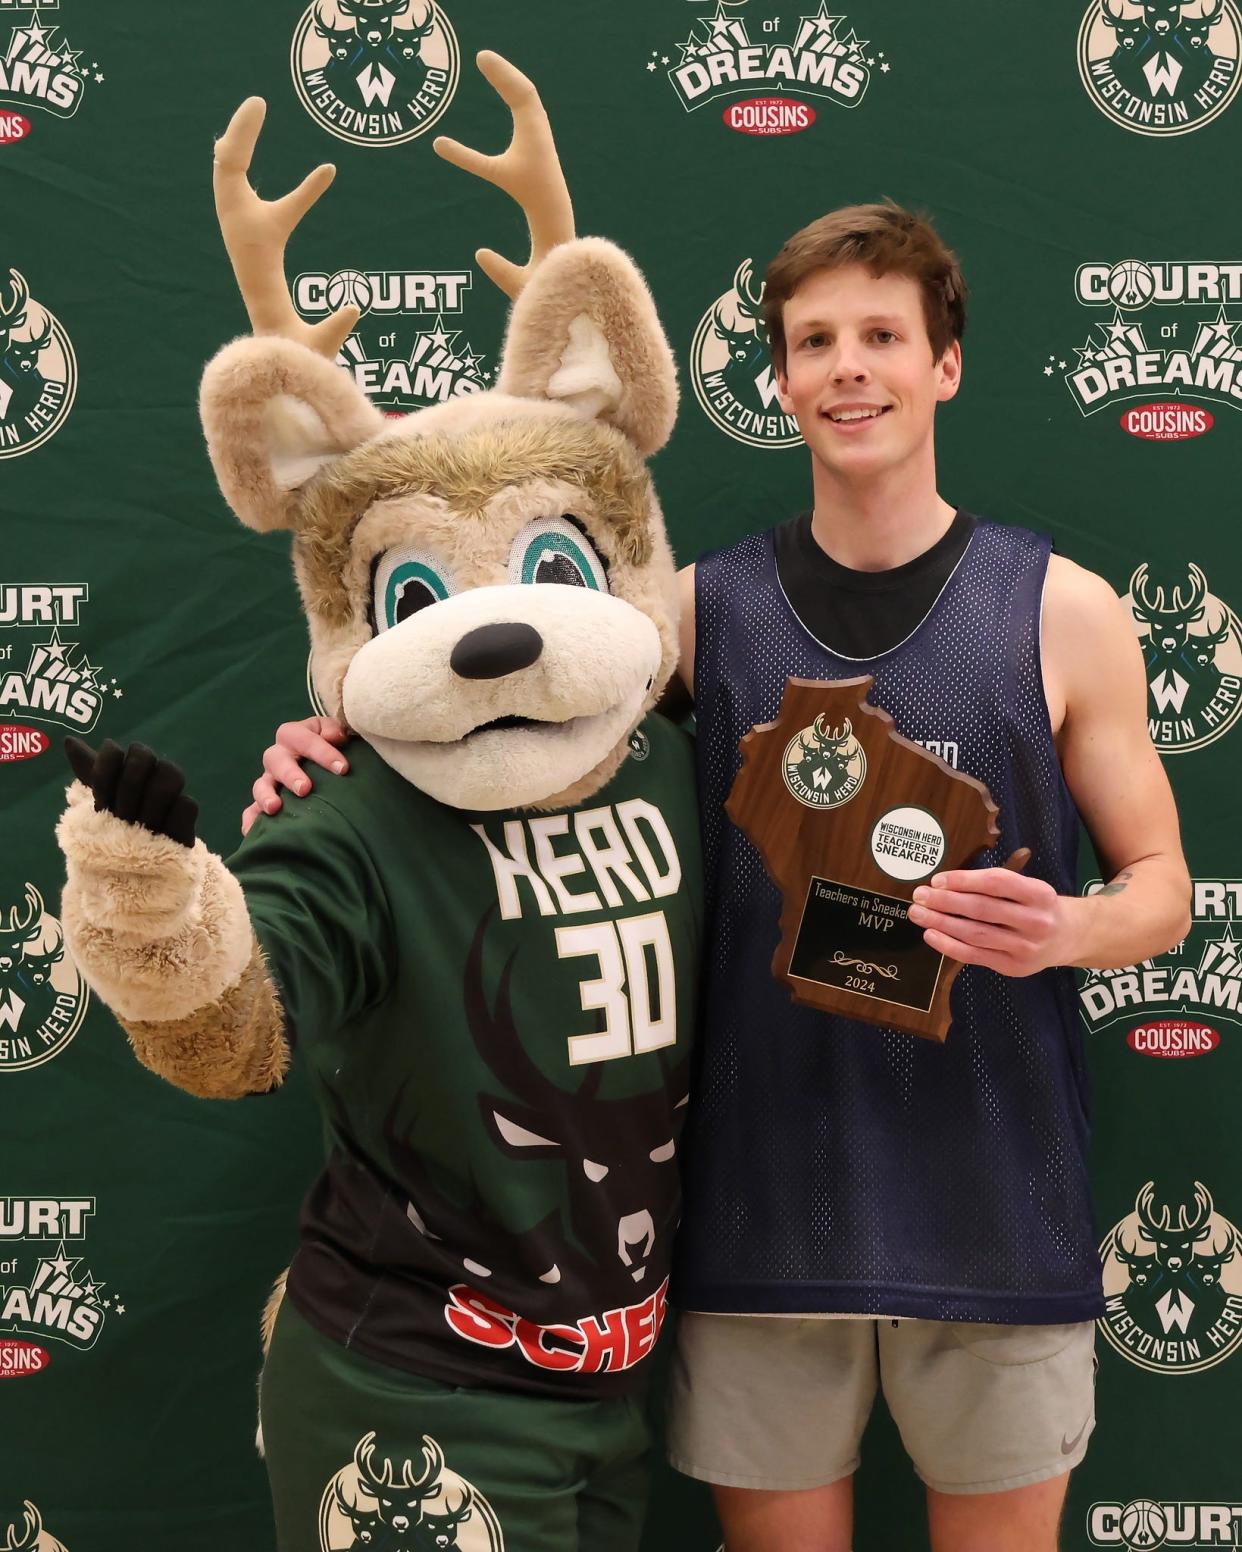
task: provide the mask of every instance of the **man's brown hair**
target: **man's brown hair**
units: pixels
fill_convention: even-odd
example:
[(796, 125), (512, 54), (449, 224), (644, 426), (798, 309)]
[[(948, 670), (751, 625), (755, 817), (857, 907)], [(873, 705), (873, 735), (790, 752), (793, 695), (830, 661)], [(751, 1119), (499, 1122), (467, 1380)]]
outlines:
[(955, 255), (944, 243), (928, 219), (888, 201), (846, 207), (828, 213), (790, 236), (769, 266), (764, 280), (763, 313), (773, 362), (782, 373), (787, 359), (782, 308), (805, 278), (818, 271), (860, 265), (877, 278), (892, 273), (908, 276), (920, 286), (926, 327), (934, 358), (938, 361), (954, 340), (960, 340), (965, 329), (967, 289)]

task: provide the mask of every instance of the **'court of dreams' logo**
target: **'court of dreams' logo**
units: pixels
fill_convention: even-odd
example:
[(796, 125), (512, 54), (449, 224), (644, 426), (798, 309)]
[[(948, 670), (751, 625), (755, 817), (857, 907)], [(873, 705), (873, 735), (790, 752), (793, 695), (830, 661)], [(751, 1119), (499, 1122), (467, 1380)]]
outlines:
[[(67, 1254), (66, 1244), (87, 1238), (86, 1219), (95, 1215), (95, 1197), (53, 1198), (30, 1196), (0, 1196), (0, 1280), (0, 1324), (0, 1336), (59, 1342), (81, 1352), (94, 1347), (110, 1315), (125, 1316), (127, 1305), (114, 1293), (104, 1295), (106, 1283), (84, 1268), (85, 1256)], [(19, 1267), (20, 1256), (10, 1253), (31, 1245), (34, 1251), (24, 1270)]]
[[(1128, 259), (1117, 262), (1090, 262), (1080, 265), (1075, 276), (1075, 298), (1081, 307), (1106, 309), (1104, 318), (1089, 324), (1083, 346), (1048, 357), (1042, 371), (1050, 380), (1059, 374), (1084, 417), (1123, 402), (1167, 396), (1202, 398), (1242, 412), (1242, 348), (1236, 340), (1242, 325), (1242, 261), (1167, 261)], [(1189, 424), (1170, 438), (1199, 433)], [(1185, 405), (1186, 418), (1194, 414), (1194, 405)]]
[(434, 1438), (423, 1434), (417, 1449), (417, 1465), (407, 1446), (384, 1445), (373, 1430), (358, 1440), (351, 1461), (335, 1472), (322, 1493), (319, 1514), (319, 1552), (341, 1552), (360, 1547), (403, 1546), (452, 1549), (456, 1552), (504, 1552), (503, 1530), (491, 1505), (475, 1485), (447, 1466), (442, 1448)]
[(1196, 564), (1158, 569), (1141, 563), (1134, 571), (1123, 603), (1129, 608), (1143, 649), (1148, 688), (1149, 735), (1162, 755), (1189, 752), (1203, 747), (1226, 734), (1242, 714), (1242, 624), (1234, 610), (1208, 590), (1205, 572)]
[[(0, 4), (0, 27), (6, 19), (5, 12), (20, 11), (19, 19), (13, 24), (6, 44), (0, 35), (0, 105), (41, 110), (60, 118), (70, 118), (76, 113), (88, 82), (102, 83), (105, 78), (96, 61), (85, 60), (83, 49), (73, 49), (61, 26), (44, 27), (38, 14), (31, 15), (31, 7)], [(6, 124), (0, 127), (0, 142), (22, 137), (29, 132)]]
[(29, 453), (52, 436), (66, 420), (76, 392), (77, 366), (73, 348), (62, 326), (49, 310), (32, 298), (26, 281), (20, 271), (0, 269), (0, 459)]
[(371, 146), (397, 145), (425, 133), (438, 121), (453, 99), (461, 72), (457, 36), (442, 8), (432, 0), (314, 0), (301, 17), (292, 42), (291, 67), (297, 94), (309, 113), (335, 136), (355, 144)]
[[(870, 39), (860, 38), (843, 14), (829, 14), (822, 1), (816, 13), (797, 17), (796, 24), (783, 37), (780, 15), (756, 20), (730, 13), (727, 0), (718, 0), (714, 14), (694, 20), (684, 41), (652, 51), (645, 67), (651, 75), (663, 70), (686, 112), (731, 96), (776, 93), (788, 104), (797, 105), (799, 97), (816, 97), (844, 107), (855, 107), (864, 99), (874, 71), (887, 75), (892, 67), (882, 50), (872, 50)], [(793, 122), (774, 131), (806, 127), (806, 122)]]
[(1093, 102), (1107, 117), (1134, 133), (1153, 136), (1182, 135), (1213, 121), (1233, 100), (1240, 84), (1239, 61), (1242, 16), (1233, 0), (1091, 0), (1079, 30), (1078, 62), (1081, 79)]
[(1100, 1247), (1106, 1312), (1097, 1325), (1112, 1347), (1127, 1360), (1146, 1370), (1168, 1374), (1188, 1374), (1216, 1365), (1235, 1352), (1242, 1341), (1242, 1251), (1236, 1226), (1216, 1210), (1209, 1189), (1198, 1180), (1186, 1191), (1161, 1191), (1151, 1180), (1138, 1191), (1133, 1210), (1115, 1224)]
[(298, 275), (293, 287), (294, 302), (301, 317), (314, 321), (352, 303), (363, 315), (338, 354), (337, 361), (351, 371), (360, 389), (379, 407), (391, 415), (401, 415), (460, 396), (485, 391), (493, 374), (484, 356), (463, 339), (463, 329), (446, 327), (446, 319), (460, 318), (474, 279), (471, 270), (364, 272), (350, 269), (331, 274), (313, 272)]
[(4, 1538), (0, 1543), (0, 1552), (69, 1552), (64, 1544), (45, 1527), (41, 1512), (32, 1501), (24, 1500), (18, 1517), (0, 1517), (0, 1533)]
[(691, 345), (690, 374), (696, 397), (713, 424), (737, 441), (762, 448), (785, 448), (803, 443), (796, 419), (780, 410), (777, 385), (762, 322), (762, 286), (755, 288), (750, 257), (738, 264), (732, 287), (715, 300), (700, 319)]
[(811, 808), (838, 807), (848, 802), (862, 786), (866, 776), (867, 764), (865, 751), (853, 733), (851, 720), (847, 717), (840, 728), (827, 728), (824, 716), (820, 714), (812, 725), (800, 731), (787, 745), (783, 759), (783, 775), (787, 787), (800, 802)]
[(1144, 1498), (1121, 1502), (1096, 1502), (1091, 1505), (1087, 1518), (1087, 1533), (1091, 1546), (1123, 1548), (1128, 1552), (1153, 1552), (1167, 1544), (1182, 1548), (1230, 1548), (1242, 1545), (1242, 1507), (1236, 1501), (1216, 1502), (1155, 1500)]

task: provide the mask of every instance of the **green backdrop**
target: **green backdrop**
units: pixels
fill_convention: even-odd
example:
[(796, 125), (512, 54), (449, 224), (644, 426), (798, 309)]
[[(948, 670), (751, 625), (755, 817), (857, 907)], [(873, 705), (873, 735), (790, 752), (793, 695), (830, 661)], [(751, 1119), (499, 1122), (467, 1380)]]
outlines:
[[(1242, 224), (1229, 180), (1242, 142), (1236, 2), (998, 7), (989, 0), (852, 0), (844, 14), (759, 0), (503, 5), (497, 0), (415, 0), (395, 20), (397, 46), (342, 74), (298, 1), (141, 7), (105, 0), (0, 0), (0, 812), (0, 1541), (80, 1552), (271, 1547), (264, 1478), (252, 1445), (258, 1308), (293, 1242), (296, 1206), (319, 1158), (318, 1126), (296, 1077), (277, 1098), (212, 1105), (179, 1094), (136, 1065), (115, 1025), (58, 950), (61, 861), (52, 836), (66, 778), (58, 744), (67, 732), (145, 741), (187, 767), (210, 847), (230, 851), (260, 754), (279, 721), (306, 711), (306, 641), (283, 541), (245, 533), (217, 496), (200, 440), (194, 399), (202, 361), (246, 325), (211, 211), (210, 144), (246, 94), (270, 102), (255, 178), (270, 197), (328, 158), (339, 179), (292, 239), (288, 268), (306, 317), (347, 293), (370, 307), (345, 353), (376, 400), (395, 412), (486, 385), (497, 364), (504, 306), (472, 262), (481, 242), (522, 257), (522, 219), (503, 197), (431, 155), (437, 129), (499, 150), (508, 116), (470, 63), (477, 48), (498, 48), (537, 79), (557, 131), (581, 231), (606, 233), (634, 252), (651, 283), (682, 371), (682, 414), (655, 472), (681, 559), (786, 517), (809, 499), (808, 458), (775, 407), (753, 323), (757, 278), (785, 235), (831, 206), (885, 195), (929, 210), (960, 255), (973, 292), (963, 393), (940, 414), (941, 491), (976, 512), (1052, 531), (1062, 550), (1131, 597), (1149, 665), (1151, 723), (1178, 796), (1196, 891), (1194, 928), (1183, 946), (1147, 965), (1086, 977), (1082, 997), (1096, 1097), (1094, 1182), (1112, 1311), (1100, 1330), (1099, 1431), (1069, 1494), (1064, 1546), (1242, 1545), (1238, 1444), (1242, 1183), (1234, 1139), (1242, 1035), (1238, 810), (1242, 565), (1231, 508), (1242, 422)], [(858, 1549), (922, 1547), (921, 1492), (886, 1416), (874, 1420), (859, 1481)], [(1146, 1185), (1194, 1224), (1202, 1297), (1154, 1303), (1113, 1245), (1143, 1252), (1139, 1202)], [(651, 1552), (713, 1552), (720, 1540), (703, 1490), (667, 1475), (658, 1482), (646, 1543)], [(322, 0), (325, 30), (354, 37), (349, 5)]]

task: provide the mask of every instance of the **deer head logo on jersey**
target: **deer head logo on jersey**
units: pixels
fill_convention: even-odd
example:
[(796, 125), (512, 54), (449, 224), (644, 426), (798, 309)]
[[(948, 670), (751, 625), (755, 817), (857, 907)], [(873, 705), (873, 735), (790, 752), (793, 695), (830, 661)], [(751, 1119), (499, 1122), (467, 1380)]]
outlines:
[(493, 158), (441, 139), (439, 154), (507, 191), (523, 205), (531, 235), (531, 259), (521, 268), (484, 249), (479, 264), (514, 299), (497, 387), (388, 421), (332, 359), (358, 317), (350, 307), (311, 327), (297, 317), (284, 282), (283, 249), (290, 232), (331, 181), (332, 168), (320, 167), (281, 201), (260, 201), (246, 178), (264, 112), (259, 98), (242, 105), (216, 150), (216, 190), (221, 226), (256, 336), (228, 345), (206, 368), (200, 402), (211, 459), (225, 497), (244, 523), (261, 531), (287, 527), (311, 633), (317, 692), (394, 770), (436, 799), (461, 808), (488, 810), (579, 801), (610, 779), (625, 757), (629, 735), (657, 698), (676, 662), (675, 574), (659, 507), (643, 460), (666, 442), (676, 408), (675, 369), (646, 286), (629, 258), (603, 239), (574, 239), (572, 212), (545, 114), (532, 84), (498, 56), (483, 54), (479, 66), (511, 108), (515, 133), (506, 153)]

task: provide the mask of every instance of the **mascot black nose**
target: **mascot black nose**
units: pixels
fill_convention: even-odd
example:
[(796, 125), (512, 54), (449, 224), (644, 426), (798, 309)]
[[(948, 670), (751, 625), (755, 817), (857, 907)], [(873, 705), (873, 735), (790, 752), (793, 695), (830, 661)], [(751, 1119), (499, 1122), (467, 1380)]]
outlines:
[(458, 641), (451, 651), (450, 666), (455, 674), (466, 679), (498, 678), (525, 668), (536, 662), (542, 651), (542, 638), (535, 628), (523, 622), (504, 622), (484, 625), (471, 630)]

